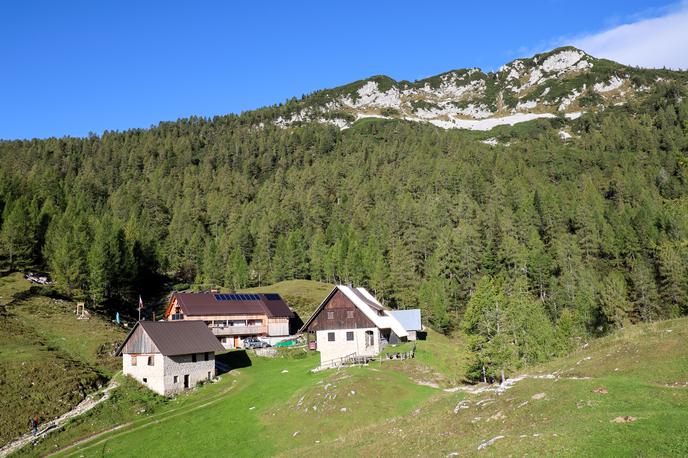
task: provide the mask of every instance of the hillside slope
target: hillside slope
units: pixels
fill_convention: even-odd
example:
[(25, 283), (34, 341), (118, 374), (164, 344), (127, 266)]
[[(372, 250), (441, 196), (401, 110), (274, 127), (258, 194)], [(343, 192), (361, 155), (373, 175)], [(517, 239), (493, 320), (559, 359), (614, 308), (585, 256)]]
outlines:
[(7, 442), (28, 430), (28, 419), (37, 414), (42, 422), (46, 422), (66, 412), (99, 386), (104, 384), (119, 366), (119, 360), (110, 355), (113, 343), (123, 338), (123, 331), (95, 315), (86, 321), (76, 319), (74, 313), (74, 303), (40, 295), (19, 272), (11, 275), (0, 277), (0, 373), (0, 389), (2, 393), (2, 408), (0, 412), (0, 444)]
[(310, 316), (317, 307), (327, 296), (332, 289), (334, 285), (327, 283), (317, 281), (296, 279), (294, 280), (287, 280), (270, 285), (241, 290), (241, 292), (264, 293), (276, 293), (281, 295), (288, 304), (304, 322)]
[[(317, 363), (313, 356), (297, 359), (253, 359), (251, 366), (238, 368), (223, 376), (221, 381), (160, 405), (153, 404), (108, 425), (103, 420), (122, 410), (118, 403), (129, 403), (126, 392), (32, 449), (23, 450), (23, 455), (42, 454), (121, 424), (120, 428), (93, 437), (63, 450), (57, 456), (131, 456), (134, 452), (156, 457), (187, 453), (204, 454), (232, 453), (238, 456), (334, 456), (369, 455), (407, 456), (416, 454), (437, 456), (478, 454), (480, 445), (494, 438), (493, 443), (481, 446), (486, 455), (585, 456), (678, 456), (688, 454), (688, 442), (685, 427), (688, 417), (688, 319), (680, 319), (632, 327), (593, 342), (572, 355), (529, 370), (528, 374), (514, 379), (506, 391), (494, 386), (461, 386), (451, 389), (434, 388), (416, 377), (414, 369), (398, 361), (338, 371), (306, 372)], [(184, 441), (166, 440), (175, 433), (183, 434)]]
[(390, 437), (396, 437), (395, 442), (404, 444), (404, 455), (472, 455), (480, 452), (493, 456), (685, 456), (688, 452), (688, 320), (684, 318), (647, 325), (632, 327), (590, 343), (587, 347), (569, 356), (530, 370), (525, 378), (517, 377), (512, 387), (501, 392), (487, 391), (476, 394), (458, 392), (433, 399), (411, 417), (390, 419), (384, 426), (368, 432), (343, 434), (338, 440), (322, 446), (310, 446), (295, 453), (307, 455), (347, 456), (354, 448), (357, 454), (381, 455), (388, 450)]

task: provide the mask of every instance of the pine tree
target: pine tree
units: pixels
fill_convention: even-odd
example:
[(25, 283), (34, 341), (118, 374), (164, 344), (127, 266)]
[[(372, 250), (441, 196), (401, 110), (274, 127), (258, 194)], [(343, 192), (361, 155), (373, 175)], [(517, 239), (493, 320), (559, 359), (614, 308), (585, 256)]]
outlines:
[(628, 314), (632, 307), (628, 300), (626, 282), (622, 274), (615, 272), (611, 272), (604, 281), (600, 296), (601, 311), (605, 318), (608, 326), (612, 328), (618, 328), (623, 327), (628, 318)]
[(249, 268), (245, 258), (240, 249), (237, 248), (232, 251), (227, 263), (227, 267), (225, 271), (225, 285), (228, 286), (234, 290), (245, 288), (249, 283)]
[(664, 302), (662, 315), (666, 317), (675, 317), (682, 311), (688, 311), (688, 271), (686, 263), (686, 255), (682, 256), (682, 248), (669, 242), (664, 242), (659, 246), (658, 253), (658, 257), (660, 284), (660, 294)]
[(393, 292), (391, 297), (394, 303), (397, 308), (413, 308), (417, 302), (417, 292), (415, 288), (415, 267), (413, 259), (405, 245), (400, 240), (396, 239), (392, 242), (389, 253), (389, 279), (391, 288)]
[(643, 259), (637, 259), (631, 264), (630, 278), (632, 287), (631, 290), (631, 298), (634, 308), (634, 314), (638, 320), (645, 321), (652, 321), (661, 316), (660, 298), (657, 292), (657, 286), (651, 269)]
[(30, 262), (35, 243), (35, 225), (31, 218), (29, 207), (29, 201), (25, 198), (21, 198), (9, 205), (5, 209), (5, 213), (3, 217), (2, 231), (0, 233), (0, 240), (2, 241), (9, 259), (10, 268), (14, 268), (16, 264), (26, 264)]

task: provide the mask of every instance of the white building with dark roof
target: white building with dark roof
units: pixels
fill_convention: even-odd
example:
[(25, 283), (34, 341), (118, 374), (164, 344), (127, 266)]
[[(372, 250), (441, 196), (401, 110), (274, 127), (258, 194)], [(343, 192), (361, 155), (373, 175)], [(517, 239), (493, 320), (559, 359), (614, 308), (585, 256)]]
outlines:
[(329, 294), (302, 327), (300, 331), (308, 336), (309, 346), (320, 351), (321, 367), (330, 367), (338, 365), (353, 357), (370, 358), (376, 356), (389, 343), (395, 344), (408, 339), (408, 334), (400, 322), (365, 289), (338, 285)]
[(132, 377), (152, 390), (164, 396), (172, 395), (194, 387), (199, 381), (212, 380), (215, 376), (215, 352), (224, 350), (216, 338), (202, 321), (183, 321), (163, 322), (140, 321), (133, 328), (117, 351), (117, 355), (121, 355), (123, 360), (123, 373)]

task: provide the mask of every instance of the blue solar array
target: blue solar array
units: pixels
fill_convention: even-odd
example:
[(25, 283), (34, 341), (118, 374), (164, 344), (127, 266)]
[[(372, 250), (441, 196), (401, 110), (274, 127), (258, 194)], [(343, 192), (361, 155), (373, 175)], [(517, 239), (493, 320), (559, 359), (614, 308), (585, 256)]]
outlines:
[(215, 299), (218, 301), (234, 301), (255, 300), (260, 300), (259, 295), (255, 294), (215, 294)]
[(279, 294), (265, 294), (267, 300), (281, 300), (281, 298)]

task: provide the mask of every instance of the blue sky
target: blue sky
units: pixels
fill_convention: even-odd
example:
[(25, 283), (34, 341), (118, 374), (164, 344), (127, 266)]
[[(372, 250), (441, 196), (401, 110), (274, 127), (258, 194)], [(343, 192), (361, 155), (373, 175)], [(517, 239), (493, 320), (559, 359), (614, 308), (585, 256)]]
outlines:
[(686, 2), (646, 1), (625, 1), (456, 2), (351, 1), (343, 2), (216, 2), (28, 1), (0, 3), (0, 139), (73, 135), (148, 126), (190, 115), (210, 116), (238, 112), (272, 104), (322, 88), (332, 87), (380, 73), (410, 81), (453, 69), (476, 66), (491, 71), (507, 61), (564, 44), (578, 44), (593, 55), (614, 58), (628, 64), (688, 68), (688, 10)]

